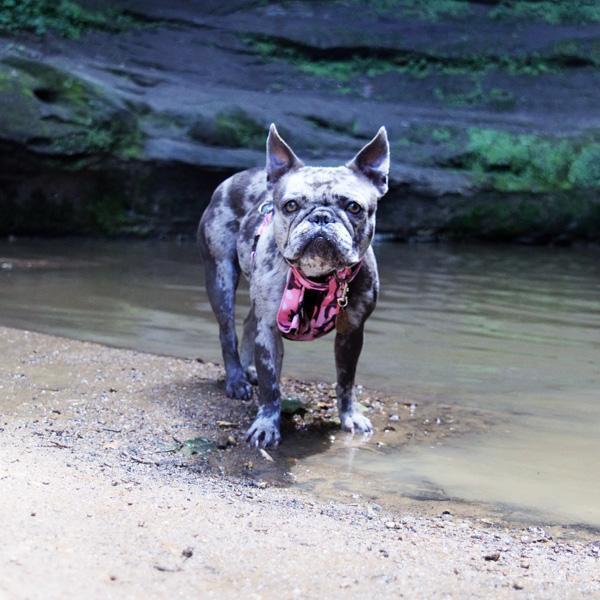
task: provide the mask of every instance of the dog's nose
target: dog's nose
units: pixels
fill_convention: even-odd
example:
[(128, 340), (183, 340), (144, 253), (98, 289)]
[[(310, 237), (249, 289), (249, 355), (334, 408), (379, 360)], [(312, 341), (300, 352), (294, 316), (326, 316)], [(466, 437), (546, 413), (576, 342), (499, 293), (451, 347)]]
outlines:
[(322, 210), (318, 209), (318, 210), (313, 211), (309, 217), (309, 222), (318, 225), (327, 225), (333, 221), (333, 216), (330, 211), (324, 209)]

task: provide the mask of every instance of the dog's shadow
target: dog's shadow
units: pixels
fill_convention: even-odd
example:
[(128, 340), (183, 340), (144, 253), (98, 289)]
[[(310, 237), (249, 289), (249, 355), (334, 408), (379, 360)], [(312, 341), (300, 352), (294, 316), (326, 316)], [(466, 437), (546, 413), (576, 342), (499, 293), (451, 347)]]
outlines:
[(331, 435), (340, 429), (334, 422), (308, 419), (306, 424), (302, 418), (282, 414), (282, 442), (280, 447), (262, 452), (246, 444), (246, 432), (252, 423), (257, 411), (256, 400), (242, 401), (225, 397), (223, 380), (190, 378), (151, 388), (147, 398), (155, 405), (160, 405), (161, 410), (168, 422), (172, 437), (181, 442), (182, 448), (195, 440), (205, 440), (208, 451), (191, 455), (180, 453), (172, 458), (180, 461), (179, 467), (187, 467), (194, 471), (210, 470), (225, 475), (267, 481), (272, 484), (286, 485), (294, 481), (292, 473), (295, 464), (306, 457), (325, 452), (332, 446)]

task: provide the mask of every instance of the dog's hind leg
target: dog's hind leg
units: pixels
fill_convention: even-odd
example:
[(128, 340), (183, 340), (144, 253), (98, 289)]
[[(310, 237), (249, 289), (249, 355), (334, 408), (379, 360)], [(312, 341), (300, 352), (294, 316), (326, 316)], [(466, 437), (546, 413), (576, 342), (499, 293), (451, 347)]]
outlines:
[(219, 326), (219, 333), (226, 374), (226, 393), (228, 397), (246, 400), (252, 397), (252, 388), (242, 367), (238, 351), (238, 341), (235, 326), (235, 294), (239, 280), (240, 270), (237, 259), (216, 261), (207, 255), (205, 263), (206, 287), (210, 303), (217, 319)]
[(244, 325), (240, 353), (241, 364), (250, 382), (256, 384), (257, 378), (254, 355), (255, 355), (256, 331), (256, 318), (254, 312), (254, 308), (252, 305), (244, 321)]

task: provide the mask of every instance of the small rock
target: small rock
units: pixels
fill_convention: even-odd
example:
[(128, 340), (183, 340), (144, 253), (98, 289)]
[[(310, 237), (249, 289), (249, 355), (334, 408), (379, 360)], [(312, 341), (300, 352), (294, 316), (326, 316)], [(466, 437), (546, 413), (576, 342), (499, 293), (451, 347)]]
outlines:
[(398, 414), (394, 414), (389, 416), (389, 420), (395, 422), (399, 421), (400, 418)]
[(522, 590), (524, 587), (522, 583), (518, 582), (514, 582), (513, 584), (513, 588), (516, 590)]
[(531, 564), (527, 561), (523, 561), (520, 563), (520, 567), (524, 569), (529, 569), (530, 565)]
[(189, 547), (188, 547), (183, 550), (182, 551), (182, 556), (186, 558), (187, 559), (191, 558), (193, 555), (193, 548)]
[(500, 554), (499, 552), (495, 552), (485, 555), (484, 556), (484, 560), (488, 561), (492, 561), (497, 562), (500, 558)]
[(595, 541), (588, 544), (588, 546), (590, 555), (594, 556), (595, 557), (600, 557), (600, 541)]
[(395, 529), (399, 526), (398, 525), (396, 522), (392, 521), (388, 521), (386, 522), (385, 523), (385, 527), (389, 529)]
[(231, 435), (230, 435), (225, 438), (221, 439), (217, 442), (217, 448), (221, 449), (225, 449), (231, 446), (235, 446), (237, 445), (237, 441), (235, 437)]

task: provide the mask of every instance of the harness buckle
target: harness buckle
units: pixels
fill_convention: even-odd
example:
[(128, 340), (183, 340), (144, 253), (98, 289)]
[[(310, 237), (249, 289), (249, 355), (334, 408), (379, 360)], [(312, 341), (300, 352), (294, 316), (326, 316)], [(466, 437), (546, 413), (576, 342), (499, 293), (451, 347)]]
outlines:
[(347, 282), (345, 280), (342, 285), (341, 292), (338, 298), (337, 299), (338, 306), (343, 309), (347, 306), (348, 302), (348, 291), (349, 287)]

